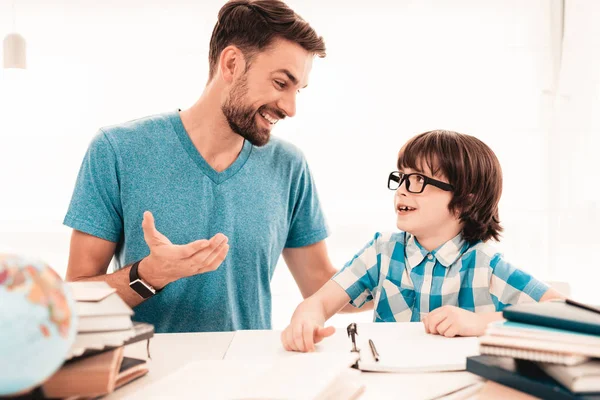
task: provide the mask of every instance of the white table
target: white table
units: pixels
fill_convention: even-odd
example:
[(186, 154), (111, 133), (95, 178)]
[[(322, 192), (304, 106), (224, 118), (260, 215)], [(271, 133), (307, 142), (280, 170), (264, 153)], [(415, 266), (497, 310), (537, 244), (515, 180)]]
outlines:
[[(152, 361), (149, 373), (144, 377), (114, 392), (108, 399), (118, 399), (131, 394), (156, 382), (190, 362), (201, 360), (220, 360), (224, 358), (236, 332), (219, 333), (156, 334), (150, 343), (150, 350)], [(467, 372), (445, 372), (441, 373), (411, 374), (361, 373), (361, 380), (366, 386), (366, 390), (360, 400), (374, 399), (379, 400), (391, 398), (418, 399), (426, 399), (439, 398), (449, 393), (479, 381), (477, 377)], [(146, 354), (145, 342), (128, 347), (126, 355)], [(333, 341), (342, 339), (345, 334), (343, 329), (338, 329), (335, 336), (329, 339)], [(263, 331), (260, 335), (271, 336), (279, 334), (274, 331)], [(190, 393), (191, 397), (202, 398), (201, 393)]]

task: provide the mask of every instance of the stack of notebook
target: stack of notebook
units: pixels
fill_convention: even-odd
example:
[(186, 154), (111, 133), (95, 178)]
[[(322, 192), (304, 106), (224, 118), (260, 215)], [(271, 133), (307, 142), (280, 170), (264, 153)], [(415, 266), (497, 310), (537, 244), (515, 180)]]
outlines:
[(467, 369), (471, 372), (496, 382), (541, 398), (556, 399), (576, 399), (581, 398), (600, 399), (600, 310), (568, 300), (567, 302), (550, 302), (518, 305), (509, 307), (504, 310), (503, 315), (507, 320), (493, 323), (489, 325), (485, 335), (480, 338), (480, 356), (467, 359)]
[(124, 356), (124, 346), (143, 340), (149, 340), (155, 332), (152, 325), (132, 322), (133, 311), (118, 295), (114, 289), (104, 282), (74, 282), (69, 284), (71, 291), (76, 302), (76, 314), (78, 318), (78, 332), (74, 343), (61, 369), (42, 385), (46, 398), (64, 397), (85, 398), (102, 396), (131, 381), (146, 374), (149, 366), (148, 359), (135, 359)]

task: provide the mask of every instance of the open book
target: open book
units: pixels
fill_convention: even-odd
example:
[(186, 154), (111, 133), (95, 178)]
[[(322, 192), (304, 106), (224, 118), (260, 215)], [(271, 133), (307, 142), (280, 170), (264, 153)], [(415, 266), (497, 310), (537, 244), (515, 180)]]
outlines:
[[(360, 370), (388, 372), (437, 372), (466, 370), (466, 357), (480, 354), (478, 338), (447, 338), (425, 333), (422, 323), (359, 323), (357, 329), (356, 342), (360, 359), (357, 366)], [(226, 360), (244, 361), (251, 360), (258, 362), (271, 363), (283, 359), (298, 357), (301, 353), (285, 351), (281, 342), (279, 331), (237, 331), (225, 356)], [(352, 351), (352, 341), (345, 328), (338, 328), (333, 336), (325, 339), (316, 345), (316, 353), (334, 353), (344, 356)], [(375, 361), (369, 343), (370, 338), (379, 354), (379, 361)]]
[(362, 371), (385, 372), (405, 372), (409, 373), (426, 372), (458, 371), (465, 370), (467, 357), (479, 354), (479, 344), (477, 338), (471, 337), (465, 337), (447, 338), (442, 336), (426, 334), (421, 324), (412, 327), (422, 330), (422, 335), (405, 336), (397, 323), (377, 323), (375, 324), (350, 324), (347, 329), (350, 350), (360, 354), (356, 367)]
[(51, 398), (78, 397), (87, 398), (101, 396), (111, 393), (117, 388), (148, 373), (148, 366), (147, 361), (125, 357), (123, 355), (123, 346), (115, 349), (91, 356), (79, 359), (66, 364), (43, 384), (43, 390), (46, 397)]

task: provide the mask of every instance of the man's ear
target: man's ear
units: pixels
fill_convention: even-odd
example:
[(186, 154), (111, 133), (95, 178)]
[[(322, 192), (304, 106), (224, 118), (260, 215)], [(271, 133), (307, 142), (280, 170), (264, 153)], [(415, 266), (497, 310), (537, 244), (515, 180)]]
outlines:
[(232, 83), (238, 75), (239, 76), (245, 69), (245, 60), (243, 55), (240, 49), (234, 45), (230, 45), (225, 48), (221, 53), (219, 63), (219, 67), (220, 73), (226, 83)]

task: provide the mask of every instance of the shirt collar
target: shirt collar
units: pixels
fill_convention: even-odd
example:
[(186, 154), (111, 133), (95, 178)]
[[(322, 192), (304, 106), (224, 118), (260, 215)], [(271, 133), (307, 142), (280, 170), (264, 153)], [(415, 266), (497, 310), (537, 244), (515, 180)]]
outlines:
[(420, 264), (427, 255), (431, 253), (442, 266), (448, 267), (454, 263), (462, 254), (468, 244), (465, 242), (460, 233), (452, 239), (446, 242), (431, 252), (429, 252), (420, 245), (414, 235), (407, 233), (405, 253), (408, 263), (410, 269)]

